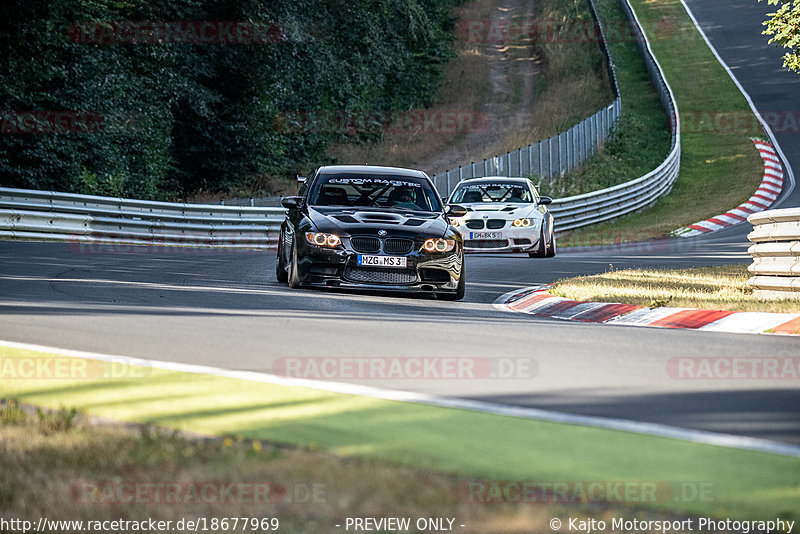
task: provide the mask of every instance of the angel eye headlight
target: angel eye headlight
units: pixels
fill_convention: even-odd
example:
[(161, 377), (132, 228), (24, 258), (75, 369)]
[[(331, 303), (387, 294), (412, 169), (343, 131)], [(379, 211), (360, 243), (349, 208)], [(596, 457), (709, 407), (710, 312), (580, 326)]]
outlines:
[(528, 218), (518, 218), (520, 219), (515, 219), (513, 222), (513, 226), (518, 227), (529, 227), (531, 224), (531, 220)]
[(429, 252), (448, 252), (452, 250), (455, 246), (455, 240), (451, 239), (445, 239), (439, 238), (437, 239), (427, 239), (423, 244), (423, 249)]
[(333, 248), (337, 246), (341, 243), (341, 239), (337, 235), (317, 232), (306, 232), (305, 237), (308, 243), (321, 247), (328, 247)]

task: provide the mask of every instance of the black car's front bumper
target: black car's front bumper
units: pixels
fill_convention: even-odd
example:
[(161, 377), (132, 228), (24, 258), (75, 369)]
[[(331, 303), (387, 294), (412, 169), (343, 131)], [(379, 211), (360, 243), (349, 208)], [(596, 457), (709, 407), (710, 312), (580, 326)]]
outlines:
[(458, 241), (454, 249), (448, 252), (429, 252), (415, 248), (411, 253), (403, 255), (407, 258), (407, 268), (368, 267), (356, 265), (358, 253), (349, 246), (349, 240), (345, 239), (339, 248), (320, 247), (301, 242), (297, 244), (297, 270), (302, 286), (349, 288), (380, 291), (395, 291), (413, 293), (456, 293), (463, 270), (463, 256), (462, 243)]

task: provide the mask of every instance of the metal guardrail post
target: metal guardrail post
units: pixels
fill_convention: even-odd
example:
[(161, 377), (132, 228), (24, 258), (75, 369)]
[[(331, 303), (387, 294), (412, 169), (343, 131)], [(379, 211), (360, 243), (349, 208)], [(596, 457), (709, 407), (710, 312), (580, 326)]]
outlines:
[(539, 141), (538, 144), (537, 148), (538, 162), (538, 173), (540, 177), (544, 176), (543, 168), (542, 145), (542, 141)]
[(572, 169), (571, 162), (571, 137), (572, 129), (565, 131), (564, 147), (565, 157), (565, 170), (570, 173)]
[(533, 145), (528, 145), (528, 174), (529, 176), (534, 174), (533, 169)]

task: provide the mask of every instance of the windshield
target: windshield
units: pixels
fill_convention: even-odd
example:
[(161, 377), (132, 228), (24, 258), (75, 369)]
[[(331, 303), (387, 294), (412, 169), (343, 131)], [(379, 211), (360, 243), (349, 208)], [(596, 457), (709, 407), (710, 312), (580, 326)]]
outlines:
[(309, 198), (309, 206), (376, 207), (421, 211), (442, 211), (441, 203), (436, 193), (426, 180), (405, 176), (380, 176), (331, 174), (321, 176), (316, 182)]
[(482, 202), (487, 203), (499, 202), (506, 203), (530, 203), (534, 201), (528, 187), (522, 184), (496, 183), (479, 183), (477, 184), (461, 185), (455, 191), (450, 201), (452, 203), (478, 203)]

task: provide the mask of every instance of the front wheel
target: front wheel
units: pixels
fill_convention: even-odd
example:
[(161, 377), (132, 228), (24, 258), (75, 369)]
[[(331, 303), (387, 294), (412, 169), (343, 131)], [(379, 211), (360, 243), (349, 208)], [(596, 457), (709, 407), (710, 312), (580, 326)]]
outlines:
[(546, 251), (546, 257), (554, 257), (556, 254), (556, 239), (555, 235), (554, 230), (551, 229), (550, 234), (550, 239), (549, 244)]
[(465, 262), (462, 257), (462, 267), (458, 284), (455, 293), (443, 293), (438, 296), (443, 300), (450, 301), (458, 301), (463, 299), (465, 294)]
[(282, 235), (281, 237), (279, 237), (277, 257), (276, 264), (276, 278), (279, 283), (286, 283), (288, 280), (288, 274), (284, 263), (282, 243), (283, 241)]
[(544, 228), (544, 223), (542, 223), (542, 227), (540, 233), (540, 235), (536, 249), (533, 251), (528, 253), (529, 257), (542, 258), (547, 256), (547, 249), (545, 241)]
[(300, 287), (301, 283), (298, 271), (297, 250), (296, 244), (293, 241), (292, 246), (292, 250), (291, 257), (289, 265), (288, 280), (288, 284), (290, 288), (295, 289)]

